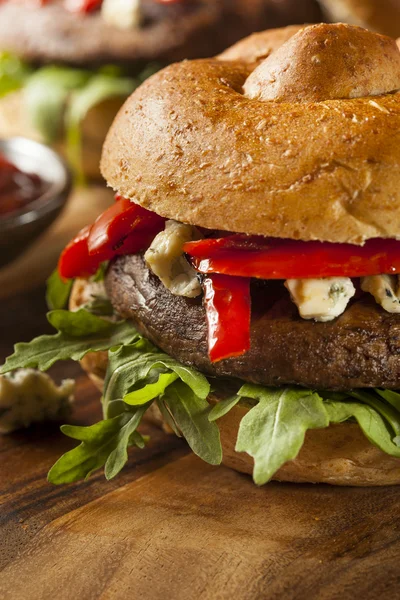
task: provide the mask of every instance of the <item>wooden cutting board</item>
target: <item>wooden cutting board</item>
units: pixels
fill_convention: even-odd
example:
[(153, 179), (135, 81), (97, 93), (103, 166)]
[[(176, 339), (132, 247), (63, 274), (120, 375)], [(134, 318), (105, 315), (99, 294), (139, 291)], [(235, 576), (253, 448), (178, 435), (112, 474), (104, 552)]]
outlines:
[[(396, 598), (399, 590), (400, 516), (398, 488), (364, 489), (272, 483), (258, 490), (247, 477), (222, 468), (210, 467), (188, 453), (183, 442), (147, 426), (145, 431), (153, 438), (146, 451), (132, 450), (128, 467), (119, 478), (107, 483), (100, 472), (87, 482), (53, 488), (45, 479), (46, 472), (55, 459), (72, 445), (54, 427), (37, 429), (3, 438), (0, 445), (2, 487), (0, 519), (0, 596), (3, 600), (83, 600), (140, 598), (159, 599), (294, 599)], [(78, 380), (78, 407), (74, 421), (81, 423), (94, 422), (100, 414), (97, 392), (83, 375)], [(71, 375), (71, 368), (63, 368), (62, 375)]]
[[(46, 472), (58, 457), (74, 443), (60, 434), (57, 425), (39, 427), (0, 438), (0, 600), (203, 600), (283, 600), (338, 599), (393, 600), (400, 595), (400, 488), (338, 488), (322, 485), (297, 485), (273, 483), (257, 489), (248, 477), (221, 467), (208, 466), (189, 453), (184, 442), (147, 425), (144, 431), (152, 437), (145, 450), (131, 449), (129, 463), (120, 476), (108, 483), (99, 471), (86, 482), (57, 487), (46, 483)], [(0, 341), (0, 362), (16, 339), (29, 339), (41, 324), (39, 315), (44, 306), (41, 289), (12, 299), (0, 301), (0, 315), (13, 314), (11, 306), (18, 317), (7, 319)], [(56, 378), (78, 376), (76, 407), (73, 422), (81, 424), (93, 423), (100, 418), (99, 394), (76, 364), (64, 363), (53, 369)]]

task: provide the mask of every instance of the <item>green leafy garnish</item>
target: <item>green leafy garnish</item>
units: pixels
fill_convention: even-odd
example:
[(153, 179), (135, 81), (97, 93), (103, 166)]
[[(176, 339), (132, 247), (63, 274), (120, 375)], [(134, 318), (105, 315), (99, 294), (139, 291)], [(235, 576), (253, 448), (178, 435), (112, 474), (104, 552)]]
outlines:
[(306, 390), (301, 390), (294, 388), (270, 388), (249, 384), (245, 384), (239, 391), (237, 395), (257, 400), (257, 405), (249, 410), (241, 421), (236, 446), (236, 452), (246, 452), (254, 458), (254, 466), (253, 477), (256, 484), (261, 485), (269, 481), (276, 471), (286, 462), (295, 458), (303, 445), (305, 434), (308, 429), (327, 427), (329, 423), (328, 415), (324, 407), (322, 399), (319, 395)]
[(126, 404), (133, 405), (142, 405), (153, 399), (158, 397), (163, 394), (168, 386), (175, 381), (179, 376), (173, 372), (171, 373), (160, 373), (156, 382), (147, 384), (144, 388), (137, 389), (125, 395), (123, 399)]
[(182, 381), (177, 381), (167, 388), (162, 398), (171, 413), (173, 418), (193, 452), (207, 463), (214, 465), (220, 464), (222, 460), (222, 450), (218, 426), (207, 418), (211, 408), (206, 400), (196, 395), (191, 388)]
[(96, 273), (91, 277), (91, 281), (98, 282), (103, 281), (108, 267), (109, 262), (107, 261), (103, 261), (100, 265)]
[(92, 295), (90, 301), (82, 306), (85, 310), (95, 315), (102, 316), (107, 316), (109, 317), (114, 315), (114, 311), (113, 307), (111, 303), (107, 297), (102, 295)]
[(132, 325), (125, 321), (115, 322), (107, 321), (96, 316), (83, 309), (76, 312), (72, 312), (60, 310), (52, 311), (47, 315), (50, 323), (58, 330), (58, 334), (41, 336), (28, 343), (16, 343), (14, 354), (7, 358), (6, 362), (0, 369), (1, 374), (15, 369), (32, 367), (45, 371), (57, 361), (70, 359), (79, 360), (87, 353), (93, 351), (107, 350), (112, 347), (130, 343), (137, 338), (137, 334)]
[(232, 396), (218, 402), (213, 406), (210, 412), (208, 417), (210, 421), (214, 421), (220, 418), (226, 414), (241, 400), (241, 396), (237, 394)]
[[(105, 465), (105, 476), (110, 479), (118, 473), (127, 460), (127, 447), (133, 443), (140, 447), (143, 441), (136, 429), (143, 415), (154, 399), (158, 399), (163, 411), (168, 411), (170, 421), (174, 429), (182, 432), (194, 452), (211, 464), (220, 464), (222, 457), (218, 426), (208, 421), (209, 405), (206, 399), (210, 388), (208, 381), (203, 375), (192, 369), (181, 364), (159, 350), (144, 338), (139, 338), (135, 343), (109, 349), (108, 367), (104, 386), (103, 409), (107, 419), (87, 428), (66, 426), (62, 429), (65, 434), (81, 441), (81, 445), (64, 455), (49, 472), (49, 481), (56, 483), (70, 482), (87, 477), (96, 469)], [(69, 334), (78, 332), (81, 322), (80, 318), (74, 323), (69, 325)], [(98, 318), (91, 315), (95, 320), (85, 317), (83, 322), (89, 331)], [(59, 326), (64, 317), (57, 314), (57, 322)], [(110, 327), (115, 324), (106, 321)]]
[[(194, 369), (183, 365), (168, 355), (162, 352), (147, 340), (140, 337), (135, 343), (118, 348), (109, 350), (109, 363), (104, 384), (103, 406), (104, 414), (108, 417), (108, 405), (111, 401), (126, 398), (131, 399), (145, 398), (149, 401), (165, 391), (167, 378), (160, 379), (160, 374), (174, 374), (186, 384), (199, 397), (205, 400), (210, 390), (210, 386), (205, 376)], [(133, 391), (138, 393), (129, 396)], [(169, 382), (172, 383), (172, 377)]]
[(127, 448), (134, 444), (143, 447), (143, 439), (139, 434), (135, 435), (136, 429), (144, 411), (142, 407), (134, 412), (124, 413), (111, 419), (105, 420), (88, 427), (64, 425), (61, 429), (65, 435), (82, 442), (79, 446), (63, 455), (54, 465), (49, 472), (48, 481), (55, 484), (68, 483), (89, 477), (92, 472), (105, 465), (105, 472), (107, 479), (114, 477), (123, 467), (127, 460)]
[(387, 390), (375, 389), (375, 392), (379, 394), (383, 399), (393, 406), (398, 413), (400, 413), (400, 395), (399, 393), (392, 390)]
[[(1, 369), (3, 373), (22, 367), (38, 367), (43, 371), (58, 360), (70, 359), (79, 360), (89, 351), (108, 350), (108, 366), (104, 384), (103, 408), (104, 420), (89, 427), (63, 426), (62, 431), (82, 443), (60, 458), (49, 473), (49, 482), (65, 483), (88, 477), (96, 469), (103, 467), (108, 480), (118, 474), (128, 459), (128, 446), (144, 447), (144, 439), (137, 430), (143, 415), (155, 401), (165, 420), (176, 434), (184, 437), (193, 451), (206, 462), (215, 465), (222, 461), (222, 451), (217, 421), (240, 403), (248, 409), (240, 424), (236, 446), (237, 452), (245, 452), (254, 458), (254, 481), (260, 485), (268, 481), (284, 463), (296, 458), (303, 444), (307, 431), (350, 420), (357, 422), (367, 439), (387, 454), (400, 458), (400, 394), (390, 390), (355, 390), (347, 392), (319, 392), (291, 387), (274, 388), (245, 383), (240, 387), (233, 381), (214, 381), (215, 385), (232, 390), (232, 395), (212, 406), (207, 399), (212, 388), (206, 377), (196, 370), (180, 363), (137, 334), (132, 325), (125, 321), (117, 322), (97, 315), (86, 308), (71, 312), (58, 308), (48, 313), (48, 320), (58, 330), (55, 335), (42, 336), (31, 342), (16, 345), (15, 352)], [(55, 278), (49, 287), (54, 286), (53, 305), (61, 305), (67, 296)]]
[(47, 280), (46, 295), (46, 299), (47, 305), (50, 310), (58, 309), (62, 309), (67, 306), (73, 282), (73, 280), (64, 280), (60, 277), (57, 269), (56, 268)]
[(381, 415), (371, 406), (355, 402), (348, 401), (342, 402), (330, 402), (328, 401), (324, 403), (331, 423), (340, 423), (354, 417), (368, 440), (387, 454), (400, 458), (400, 439), (393, 436), (390, 426)]

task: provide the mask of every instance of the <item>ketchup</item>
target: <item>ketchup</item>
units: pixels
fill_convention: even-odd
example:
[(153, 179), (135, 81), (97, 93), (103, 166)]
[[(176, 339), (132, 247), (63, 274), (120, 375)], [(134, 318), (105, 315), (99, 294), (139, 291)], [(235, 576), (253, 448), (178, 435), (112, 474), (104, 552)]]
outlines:
[(0, 154), (0, 218), (8, 216), (15, 212), (17, 212), (24, 208), (32, 202), (38, 199), (44, 192), (46, 188), (46, 184), (38, 175), (22, 171), (8, 160), (5, 156)]

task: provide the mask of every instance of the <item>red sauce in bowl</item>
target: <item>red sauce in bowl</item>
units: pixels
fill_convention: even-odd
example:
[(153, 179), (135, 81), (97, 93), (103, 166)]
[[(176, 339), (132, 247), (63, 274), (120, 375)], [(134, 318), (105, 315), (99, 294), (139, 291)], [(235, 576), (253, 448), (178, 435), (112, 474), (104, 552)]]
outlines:
[(4, 155), (0, 154), (0, 217), (6, 217), (25, 208), (31, 203), (39, 198), (45, 191), (48, 185), (36, 174), (28, 173), (21, 170), (7, 159)]

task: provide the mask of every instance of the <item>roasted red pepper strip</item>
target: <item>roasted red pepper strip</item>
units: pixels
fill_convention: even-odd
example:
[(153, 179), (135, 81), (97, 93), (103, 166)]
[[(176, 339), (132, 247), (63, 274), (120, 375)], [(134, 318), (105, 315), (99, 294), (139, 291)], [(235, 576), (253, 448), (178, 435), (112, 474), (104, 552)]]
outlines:
[(90, 255), (88, 249), (88, 239), (90, 231), (90, 226), (86, 226), (66, 247), (60, 257), (58, 265), (58, 270), (61, 277), (65, 279), (72, 279), (78, 277), (87, 278), (95, 274), (102, 262), (108, 261), (117, 256), (122, 255), (134, 254), (148, 248), (152, 241), (155, 234), (149, 231), (139, 231), (132, 233), (124, 239), (118, 247), (113, 249), (111, 248), (105, 250), (101, 253)]
[(126, 199), (122, 198), (101, 214), (92, 226), (88, 226), (81, 230), (75, 238), (66, 246), (59, 259), (58, 268), (60, 276), (66, 279), (81, 277), (89, 277), (95, 273), (102, 262), (110, 260), (116, 256), (126, 254), (133, 254), (148, 248), (157, 233), (163, 228), (165, 219), (132, 203)]
[(185, 243), (184, 250), (190, 257), (193, 266), (202, 273), (217, 273), (266, 279), (311, 278), (332, 277), (336, 276), (357, 277), (370, 275), (400, 273), (400, 241), (391, 239), (371, 239), (362, 246), (346, 244), (311, 241), (307, 242), (258, 236), (232, 235), (224, 238), (203, 240)]
[(103, 0), (65, 0), (64, 4), (66, 9), (71, 12), (85, 13), (89, 13), (94, 11), (100, 8)]
[(250, 318), (251, 314), (250, 291), (250, 278), (231, 277), (226, 275), (213, 274), (206, 277), (203, 282), (204, 298), (208, 328), (208, 343), (209, 355), (212, 362), (244, 354), (250, 347)]
[(90, 255), (101, 253), (119, 245), (124, 238), (137, 229), (152, 231), (157, 233), (164, 227), (165, 219), (124, 198), (120, 198), (117, 202), (104, 211), (96, 220), (91, 229), (88, 241), (88, 247)]
[(64, 249), (60, 256), (58, 264), (58, 270), (61, 277), (65, 279), (71, 279), (77, 277), (89, 277), (95, 273), (101, 261), (98, 256), (93, 257), (89, 256), (87, 241), (90, 231), (90, 225), (83, 228), (77, 235)]

